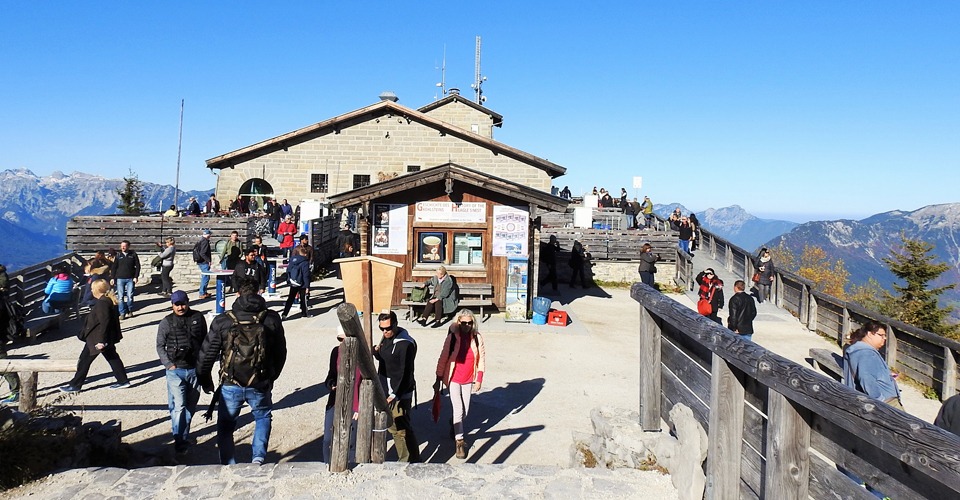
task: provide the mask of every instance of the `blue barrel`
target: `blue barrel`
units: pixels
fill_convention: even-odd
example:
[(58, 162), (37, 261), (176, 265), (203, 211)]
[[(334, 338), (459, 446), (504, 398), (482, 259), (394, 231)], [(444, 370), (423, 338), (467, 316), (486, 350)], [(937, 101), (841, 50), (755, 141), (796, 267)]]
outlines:
[(545, 317), (548, 313), (552, 304), (552, 300), (548, 298), (542, 297), (535, 297), (533, 300), (533, 304), (532, 308), (534, 313), (539, 314)]
[(532, 318), (532, 323), (538, 325), (545, 325), (547, 321), (547, 317), (546, 314), (542, 314), (534, 312)]

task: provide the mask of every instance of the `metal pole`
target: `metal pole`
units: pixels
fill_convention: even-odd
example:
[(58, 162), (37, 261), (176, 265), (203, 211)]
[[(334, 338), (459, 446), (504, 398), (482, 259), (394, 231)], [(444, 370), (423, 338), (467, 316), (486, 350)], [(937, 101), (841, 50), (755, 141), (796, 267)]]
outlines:
[(184, 99), (181, 100), (180, 123), (179, 128), (178, 149), (176, 171), (176, 175), (174, 199), (174, 206), (178, 206), (179, 183), (180, 173), (180, 166), (182, 143), (182, 131), (184, 107)]

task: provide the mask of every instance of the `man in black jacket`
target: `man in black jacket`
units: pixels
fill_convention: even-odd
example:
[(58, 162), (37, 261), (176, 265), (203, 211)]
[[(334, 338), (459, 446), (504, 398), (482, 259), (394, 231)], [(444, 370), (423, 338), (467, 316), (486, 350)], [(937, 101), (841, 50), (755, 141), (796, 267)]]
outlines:
[(262, 294), (265, 290), (267, 279), (267, 273), (266, 268), (257, 261), (258, 248), (250, 247), (245, 250), (245, 257), (235, 266), (232, 278), (232, 285), (235, 290), (239, 290), (240, 281), (244, 278), (253, 279), (259, 286), (259, 293)]
[(115, 284), (116, 288), (116, 292), (119, 302), (119, 313), (122, 319), (126, 319), (133, 316), (133, 306), (134, 288), (139, 276), (141, 269), (139, 258), (135, 251), (130, 248), (130, 242), (124, 239), (120, 245), (120, 249), (115, 258), (112, 267), (112, 277), (111, 284)]
[(745, 282), (742, 280), (737, 280), (734, 284), (734, 295), (730, 298), (728, 306), (728, 318), (727, 323), (730, 330), (741, 335), (746, 340), (752, 340), (752, 336), (754, 332), (752, 321), (756, 318), (757, 312), (753, 297), (745, 292)]
[(212, 297), (207, 288), (211, 276), (202, 273), (209, 273), (212, 262), (212, 252), (210, 242), (211, 232), (208, 228), (202, 231), (202, 238), (197, 242), (194, 254), (194, 259), (201, 273), (200, 281), (199, 294), (198, 298), (202, 300)]
[[(201, 348), (198, 377), (203, 390), (208, 393), (213, 391), (212, 367), (215, 362), (220, 362), (220, 401), (217, 420), (217, 443), (221, 464), (235, 464), (233, 435), (240, 410), (244, 403), (250, 406), (255, 424), (252, 440), (252, 463), (260, 465), (265, 462), (272, 421), (272, 386), (284, 368), (287, 352), (282, 320), (277, 312), (268, 309), (265, 300), (257, 294), (257, 282), (243, 278), (238, 284), (239, 296), (232, 306), (230, 313), (218, 315), (213, 321)], [(235, 341), (239, 328), (251, 328), (259, 331), (259, 347), (253, 350), (262, 349), (260, 357), (255, 354), (245, 356), (227, 347)], [(233, 369), (250, 369), (257, 375), (251, 380), (237, 380), (230, 374)], [(255, 362), (256, 358), (261, 360), (259, 366)]]
[(414, 372), (417, 344), (405, 329), (398, 327), (396, 314), (391, 311), (378, 315), (379, 327), (383, 335), (381, 342), (375, 347), (374, 356), (379, 360), (378, 373), (395, 421), (388, 429), (393, 438), (400, 462), (420, 462), (419, 444), (411, 424), (410, 413), (412, 400), (416, 385)]
[(186, 453), (189, 444), (188, 437), (192, 418), (195, 413), (200, 394), (200, 385), (197, 378), (196, 361), (207, 332), (206, 320), (201, 312), (190, 309), (187, 294), (179, 290), (171, 294), (172, 313), (162, 319), (159, 325), (156, 343), (156, 347), (160, 362), (164, 366), (168, 392), (168, 404), (172, 425), (175, 453), (180, 454)]

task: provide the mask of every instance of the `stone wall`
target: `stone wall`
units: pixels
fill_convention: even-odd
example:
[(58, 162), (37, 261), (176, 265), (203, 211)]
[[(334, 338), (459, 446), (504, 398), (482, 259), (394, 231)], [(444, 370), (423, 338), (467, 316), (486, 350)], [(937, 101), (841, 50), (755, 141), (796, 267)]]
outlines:
[[(591, 270), (593, 274), (593, 279), (608, 282), (623, 282), (630, 283), (639, 282), (640, 278), (638, 270), (639, 265), (639, 261), (609, 261), (593, 260)], [(655, 275), (655, 282), (660, 284), (673, 286), (676, 267), (674, 263), (664, 262), (659, 262), (656, 264), (657, 272)], [(568, 278), (569, 278), (569, 267), (565, 265), (566, 269)]]
[(461, 102), (451, 102), (427, 112), (429, 116), (488, 138), (493, 138), (493, 122), (491, 116), (479, 110)]

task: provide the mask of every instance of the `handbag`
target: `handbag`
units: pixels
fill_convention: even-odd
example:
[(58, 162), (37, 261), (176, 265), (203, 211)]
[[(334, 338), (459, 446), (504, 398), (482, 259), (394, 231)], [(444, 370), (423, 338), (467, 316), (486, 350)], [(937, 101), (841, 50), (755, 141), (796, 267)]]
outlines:
[(751, 279), (751, 281), (755, 283), (759, 283), (760, 279), (760, 274), (759, 272), (755, 272)]
[(156, 255), (151, 261), (150, 266), (153, 267), (157, 268), (161, 266), (163, 261), (163, 259), (160, 255)]
[(712, 314), (712, 307), (711, 303), (706, 299), (702, 298), (697, 302), (697, 307), (698, 313), (704, 316), (708, 316)]
[(426, 292), (427, 294), (426, 288), (414, 288), (410, 291), (408, 299), (413, 302), (426, 302)]

